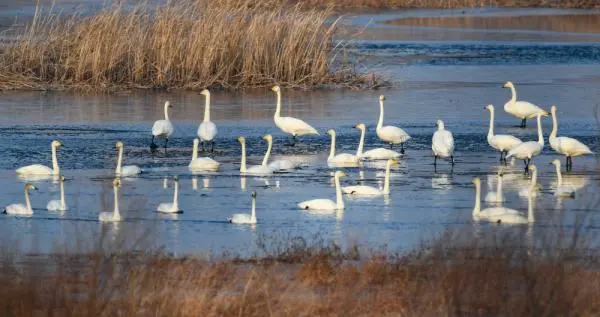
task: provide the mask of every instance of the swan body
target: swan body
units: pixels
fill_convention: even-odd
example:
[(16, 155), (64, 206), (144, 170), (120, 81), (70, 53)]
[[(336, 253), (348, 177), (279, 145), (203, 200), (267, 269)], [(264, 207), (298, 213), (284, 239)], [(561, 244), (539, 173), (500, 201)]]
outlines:
[(270, 89), (276, 93), (277, 97), (277, 103), (276, 110), (274, 116), (274, 121), (277, 127), (281, 129), (285, 133), (290, 134), (294, 137), (298, 136), (311, 135), (319, 135), (318, 131), (310, 125), (302, 120), (292, 117), (280, 117), (281, 107), (281, 90), (279, 86), (274, 86)]
[(113, 182), (114, 207), (113, 212), (103, 212), (99, 214), (99, 221), (104, 222), (118, 222), (122, 220), (119, 209), (118, 190), (119, 186), (121, 185), (119, 179), (115, 179)]
[(501, 203), (505, 201), (503, 194), (503, 171), (502, 169), (498, 172), (497, 181), (497, 187), (496, 192), (488, 192), (485, 197), (485, 201), (489, 203)]
[(454, 145), (454, 141), (453, 136), (451, 132), (445, 129), (444, 124), (442, 120), (437, 120), (437, 131), (433, 134), (432, 141), (432, 149), (435, 158), (434, 165), (438, 157), (442, 158), (446, 158), (450, 157), (453, 165), (454, 164), (453, 157)]
[(503, 157), (506, 153), (522, 143), (521, 140), (511, 135), (501, 134), (494, 134), (494, 125), (495, 111), (494, 106), (490, 104), (484, 108), (490, 112), (490, 121), (488, 133), (487, 138), (488, 144), (493, 148), (501, 152), (500, 160), (502, 161)]
[(354, 127), (361, 131), (361, 134), (356, 156), (362, 160), (375, 160), (394, 159), (398, 158), (402, 156), (402, 154), (395, 151), (383, 148), (377, 148), (369, 150), (363, 152), (364, 147), (364, 143), (366, 131), (366, 127), (364, 123), (359, 123)]
[(336, 154), (336, 133), (333, 129), (329, 129), (327, 132), (331, 137), (331, 144), (330, 153), (328, 157), (327, 162), (329, 167), (342, 167), (347, 166), (352, 167), (357, 166), (360, 162), (360, 158), (355, 155), (346, 153)]
[(217, 133), (217, 128), (215, 124), (210, 120), (210, 92), (206, 89), (201, 90), (201, 94), (205, 96), (205, 105), (203, 122), (199, 126), (197, 132), (198, 137), (199, 137), (201, 142), (209, 142), (214, 145), (214, 139)]
[(534, 164), (529, 164), (529, 169), (531, 173), (531, 182), (529, 186), (525, 188), (522, 188), (519, 192), (519, 196), (524, 197), (529, 197), (530, 194), (533, 198), (538, 196), (539, 189), (539, 185), (537, 183), (537, 168)]
[(571, 159), (573, 157), (589, 154), (593, 154), (589, 147), (577, 140), (573, 138), (567, 137), (557, 137), (557, 133), (558, 127), (556, 111), (557, 111), (557, 107), (554, 104), (551, 108), (551, 113), (553, 122), (553, 126), (552, 131), (549, 138), (549, 142), (552, 149), (561, 154), (565, 156), (567, 160), (566, 164), (567, 166), (567, 170), (570, 170), (572, 164)]
[(345, 194), (355, 196), (374, 196), (389, 195), (390, 191), (389, 185), (390, 177), (390, 170), (392, 165), (397, 163), (397, 161), (393, 159), (389, 159), (387, 162), (386, 167), (384, 183), (384, 188), (378, 188), (370, 186), (361, 185), (351, 186), (347, 186), (342, 188), (342, 192)]
[(480, 179), (476, 177), (473, 180), (476, 190), (475, 205), (473, 209), (472, 216), (474, 220), (487, 220), (491, 222), (513, 224), (520, 224), (534, 222), (533, 213), (531, 194), (529, 200), (528, 217), (524, 216), (516, 210), (504, 207), (498, 207), (488, 208), (481, 210), (480, 200), (481, 190)]
[(563, 183), (561, 169), (560, 171), (561, 164), (559, 160), (556, 159), (552, 161), (552, 163), (555, 167), (557, 177), (556, 188), (554, 192), (555, 197), (556, 196), (567, 197), (574, 197), (575, 195), (576, 190), (572, 186), (564, 185)]
[(152, 127), (152, 140), (151, 147), (156, 149), (157, 145), (153, 142), (155, 137), (165, 137), (165, 147), (167, 146), (168, 140), (174, 131), (174, 127), (169, 119), (168, 109), (172, 107), (169, 101), (166, 101), (164, 105), (164, 115), (165, 119), (155, 121)]
[(289, 160), (276, 160), (270, 163), (268, 162), (271, 153), (273, 140), (272, 139), (272, 135), (268, 134), (262, 138), (268, 143), (267, 151), (264, 157), (261, 165), (268, 168), (274, 172), (283, 171), (289, 171), (295, 169), (298, 165), (297, 163)]
[(542, 131), (541, 118), (542, 114), (537, 114), (538, 141), (530, 141), (522, 143), (510, 150), (506, 156), (507, 159), (513, 157), (520, 159), (525, 160), (525, 169), (527, 170), (530, 160), (535, 156), (539, 155), (542, 150), (544, 145), (544, 141)]
[(4, 208), (3, 213), (10, 215), (17, 215), (28, 216), (33, 214), (33, 213), (29, 197), (29, 190), (38, 190), (35, 186), (29, 183), (24, 186), (25, 205), (21, 204), (10, 204)]
[(64, 191), (64, 183), (65, 179), (62, 175), (59, 179), (60, 185), (60, 199), (58, 200), (52, 200), (48, 202), (47, 207), (46, 207), (48, 211), (66, 211), (68, 210), (68, 206), (66, 205)]
[(179, 187), (179, 181), (177, 176), (176, 175), (173, 179), (174, 185), (174, 193), (173, 202), (171, 203), (162, 203), (158, 205), (157, 210), (158, 212), (167, 213), (179, 213), (183, 212), (179, 209), (178, 200), (179, 193), (178, 195)]
[(511, 98), (504, 106), (504, 110), (508, 113), (522, 120), (521, 127), (526, 127), (526, 119), (533, 118), (539, 115), (547, 116), (548, 112), (533, 104), (529, 102), (525, 101), (517, 101), (517, 95), (515, 87), (512, 82), (506, 82), (503, 86), (503, 88), (509, 88), (511, 91)]
[(57, 149), (62, 146), (61, 142), (57, 140), (51, 141), (52, 164), (52, 168), (39, 164), (35, 164), (22, 167), (17, 169), (16, 173), (19, 177), (40, 176), (59, 176), (60, 170), (57, 159)]
[(269, 176), (273, 174), (273, 170), (268, 167), (269, 166), (258, 165), (247, 167), (246, 162), (246, 145), (244, 137), (240, 136), (237, 140), (241, 145), (242, 153), (240, 169), (240, 175), (261, 176)]
[(198, 149), (200, 141), (198, 138), (195, 138), (193, 142), (192, 158), (188, 166), (189, 170), (193, 172), (202, 171), (216, 171), (220, 168), (220, 163), (208, 157), (198, 157)]
[(309, 210), (331, 211), (340, 210), (344, 209), (344, 203), (340, 186), (340, 177), (347, 176), (344, 172), (340, 171), (336, 171), (334, 177), (335, 181), (336, 195), (336, 201), (328, 199), (316, 199), (312, 200), (304, 201), (298, 204), (298, 207), (302, 209)]
[(135, 165), (132, 165), (122, 166), (122, 163), (124, 147), (123, 143), (121, 141), (117, 141), (115, 146), (118, 151), (118, 157), (117, 166), (115, 172), (115, 176), (118, 177), (123, 177), (134, 176), (139, 174), (142, 173), (142, 169)]
[(385, 98), (382, 94), (379, 99), (380, 105), (380, 113), (379, 120), (377, 125), (376, 132), (379, 138), (384, 141), (389, 143), (390, 145), (397, 144), (401, 144), (402, 146), (400, 153), (404, 153), (403, 143), (407, 141), (411, 138), (403, 129), (393, 126), (383, 126), (384, 110), (384, 104)]
[(235, 224), (255, 224), (257, 223), (256, 212), (256, 192), (252, 192), (252, 203), (251, 214), (234, 214), (229, 218), (227, 219), (230, 223)]

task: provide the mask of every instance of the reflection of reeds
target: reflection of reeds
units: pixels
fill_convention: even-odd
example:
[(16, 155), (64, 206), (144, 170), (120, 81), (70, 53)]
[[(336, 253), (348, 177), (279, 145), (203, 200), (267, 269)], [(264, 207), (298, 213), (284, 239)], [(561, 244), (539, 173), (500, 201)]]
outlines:
[(600, 7), (600, 3), (595, 0), (291, 0), (291, 2), (309, 5), (326, 6), (335, 6), (342, 9), (353, 8), (378, 8), (382, 9), (389, 8), (456, 8), (497, 6), (504, 7), (551, 7), (574, 8), (587, 8)]
[(38, 11), (30, 24), (18, 39), (5, 45), (0, 52), (0, 86), (11, 88), (31, 88), (53, 86), (87, 87), (92, 88), (109, 87), (196, 88), (214, 85), (228, 87), (262, 86), (277, 83), (293, 86), (311, 86), (327, 84), (358, 85), (366, 82), (368, 78), (357, 75), (351, 67), (339, 66), (336, 56), (340, 48), (332, 42), (337, 23), (324, 23), (331, 14), (331, 10), (305, 10), (295, 6), (278, 6), (269, 0), (191, 0), (187, 1), (174, 1), (159, 7), (143, 4), (135, 7), (109, 6), (89, 16), (74, 15), (64, 18)]

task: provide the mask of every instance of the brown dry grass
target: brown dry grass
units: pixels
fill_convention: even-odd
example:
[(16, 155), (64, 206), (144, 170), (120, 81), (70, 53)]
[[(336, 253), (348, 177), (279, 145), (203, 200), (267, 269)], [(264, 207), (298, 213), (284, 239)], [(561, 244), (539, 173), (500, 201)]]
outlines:
[(300, 3), (307, 6), (325, 7), (329, 6), (333, 6), (341, 10), (362, 8), (383, 9), (406, 8), (443, 8), (447, 9), (454, 8), (464, 8), (487, 7), (491, 6), (496, 7), (547, 7), (570, 8), (589, 8), (600, 7), (600, 3), (596, 0), (287, 0), (291, 3)]

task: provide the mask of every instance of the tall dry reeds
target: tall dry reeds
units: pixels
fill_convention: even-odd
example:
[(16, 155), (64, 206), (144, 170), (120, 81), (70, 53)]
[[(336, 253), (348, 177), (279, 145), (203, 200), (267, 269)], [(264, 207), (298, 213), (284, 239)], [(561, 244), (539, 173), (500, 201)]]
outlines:
[(333, 6), (342, 10), (362, 8), (384, 9), (405, 8), (440, 8), (444, 9), (461, 8), (488, 7), (547, 7), (570, 8), (589, 8), (600, 7), (600, 3), (596, 0), (281, 0), (293, 3), (299, 3), (308, 7), (317, 6)]
[(341, 85), (358, 85), (367, 79), (352, 72), (353, 67), (346, 67), (335, 62), (340, 46), (336, 46), (333, 39), (337, 24), (327, 20), (331, 13), (329, 9), (307, 10), (294, 6), (278, 6), (274, 0), (189, 0), (170, 2), (162, 6), (143, 4), (132, 7), (120, 4), (110, 5), (100, 11), (84, 16), (77, 14), (63, 17), (39, 10), (24, 32), (15, 40), (0, 48), (0, 86), (6, 88), (87, 87), (197, 88), (210, 86), (237, 87), (262, 86), (277, 83), (292, 86)]

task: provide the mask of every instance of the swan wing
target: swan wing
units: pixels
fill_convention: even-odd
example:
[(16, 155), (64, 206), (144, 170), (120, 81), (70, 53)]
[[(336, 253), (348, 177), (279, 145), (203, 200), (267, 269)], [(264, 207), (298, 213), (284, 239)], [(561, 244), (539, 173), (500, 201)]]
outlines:
[(127, 166), (123, 166), (121, 169), (120, 176), (131, 176), (141, 174), (142, 172), (141, 168), (135, 165), (129, 165)]
[(257, 165), (256, 165), (247, 169), (246, 173), (247, 175), (262, 176), (267, 176), (272, 174), (273, 170), (267, 166)]
[(401, 143), (408, 141), (411, 137), (402, 129), (398, 127), (392, 126), (385, 126), (377, 130), (377, 134), (379, 138), (385, 141), (396, 144)]
[(504, 110), (508, 113), (513, 115), (521, 119), (531, 118), (535, 117), (539, 112), (543, 115), (548, 115), (548, 112), (544, 110), (532, 103), (526, 101), (522, 101), (510, 102), (510, 101), (504, 105)]
[(364, 152), (361, 157), (361, 159), (379, 160), (382, 159), (398, 158), (402, 156), (402, 154), (398, 152), (391, 150), (383, 148), (376, 148)]
[(562, 154), (569, 156), (576, 156), (588, 154), (593, 154), (589, 147), (577, 140), (573, 138), (567, 137), (557, 137), (555, 141), (551, 144), (556, 151)]
[(4, 210), (4, 213), (11, 215), (33, 215), (32, 211), (28, 209), (25, 205), (21, 204), (13, 204), (6, 206)]
[(490, 207), (492, 208), (487, 208), (480, 211), (480, 214), (479, 212), (481, 218), (489, 218), (496, 217), (500, 215), (511, 214), (519, 214), (519, 212), (513, 209), (502, 207)]
[(191, 161), (188, 166), (191, 171), (215, 171), (219, 169), (220, 165), (220, 163), (210, 158), (206, 157), (201, 157)]
[(294, 162), (287, 160), (277, 160), (268, 164), (268, 167), (274, 171), (281, 171), (292, 170), (296, 168), (297, 164)]
[(509, 135), (502, 134), (498, 134), (488, 141), (493, 148), (503, 151), (509, 151), (523, 142), (519, 139), (513, 136)]
[(256, 223), (249, 214), (234, 214), (230, 217), (232, 218), (228, 218), (228, 221), (234, 224), (249, 224)]
[(439, 156), (446, 157), (452, 155), (454, 148), (454, 140), (451, 132), (446, 130), (441, 131), (436, 131), (432, 138), (432, 149), (435, 154)]
[(341, 153), (328, 160), (329, 165), (330, 164), (336, 164), (340, 163), (342, 164), (346, 163), (353, 164), (357, 163), (360, 159), (356, 156), (351, 154), (345, 153)]
[(309, 210), (313, 209), (314, 210), (328, 210), (332, 211), (337, 209), (337, 206), (335, 202), (331, 200), (327, 199), (313, 199), (315, 200), (310, 200), (302, 202), (298, 204), (298, 207), (302, 209)]
[(382, 194), (382, 192), (377, 188), (370, 186), (356, 185), (358, 186), (350, 186), (342, 187), (342, 192), (345, 194), (349, 195), (368, 196), (377, 196)]
[(154, 122), (152, 129), (152, 134), (155, 136), (163, 136), (170, 137), (172, 134), (174, 129), (173, 126), (169, 120), (158, 120)]
[(61, 204), (60, 200), (52, 200), (50, 201), (49, 201), (46, 207), (48, 211), (64, 211), (68, 210), (68, 206), (67, 208), (66, 204), (64, 208), (61, 208)]
[(506, 157), (507, 159), (513, 157), (520, 159), (525, 159), (530, 158), (539, 154), (542, 150), (542, 146), (537, 142), (533, 141), (529, 141), (521, 144), (515, 147), (509, 151)]
[(54, 170), (47, 166), (39, 164), (32, 164), (34, 165), (30, 165), (22, 167), (17, 169), (16, 172), (19, 175), (52, 175)]
[(297, 136), (310, 135), (319, 135), (318, 131), (308, 124), (302, 120), (296, 118), (290, 117), (280, 117), (276, 122), (276, 124), (283, 132)]
[(201, 141), (211, 141), (213, 140), (217, 133), (217, 128), (215, 124), (213, 122), (209, 121), (205, 121), (200, 124), (200, 125), (198, 129), (197, 134)]

